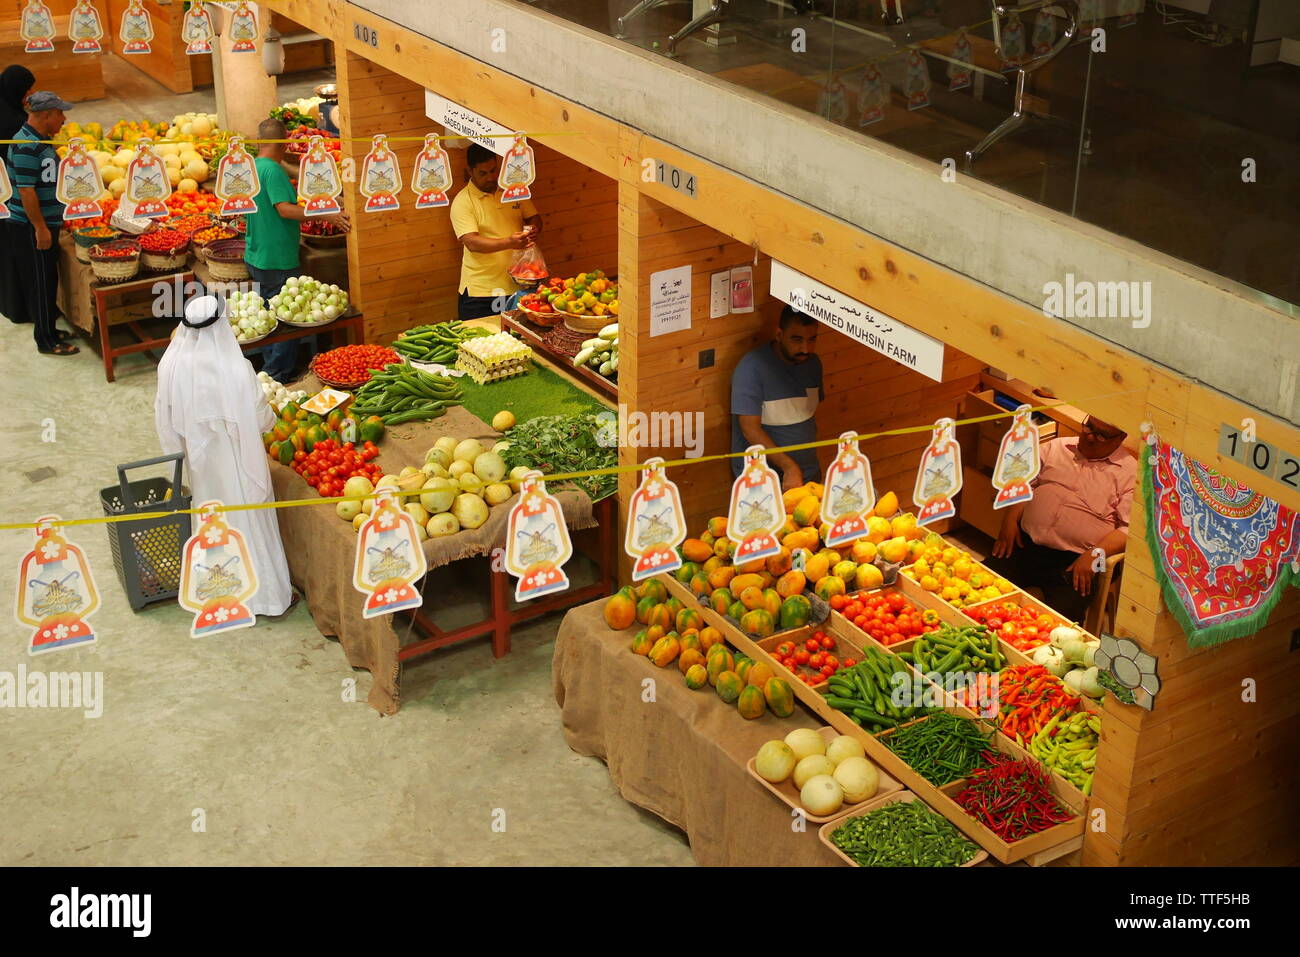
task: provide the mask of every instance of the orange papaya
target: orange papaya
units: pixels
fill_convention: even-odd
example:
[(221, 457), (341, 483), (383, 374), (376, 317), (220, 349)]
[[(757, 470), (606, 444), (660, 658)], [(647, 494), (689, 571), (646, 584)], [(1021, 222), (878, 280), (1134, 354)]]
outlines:
[(716, 569), (722, 567), (729, 567), (724, 560), (716, 555), (702, 564), (701, 568), (703, 573), (707, 576), (711, 576)]
[(727, 521), (726, 517), (714, 517), (709, 520), (707, 527), (708, 532), (717, 538), (721, 538), (726, 535), (727, 525)]
[(682, 608), (677, 614), (675, 621), (676, 628), (679, 632), (692, 628), (698, 630), (704, 627), (704, 621), (700, 612), (694, 608)]
[(651, 611), (660, 603), (651, 596), (646, 596), (641, 598), (637, 602), (635, 616), (637, 621), (642, 624), (648, 624)]
[(712, 548), (701, 540), (688, 538), (682, 542), (681, 549), (682, 557), (691, 562), (704, 562), (715, 554)]
[(716, 653), (712, 653), (706, 656), (706, 667), (709, 683), (716, 686), (720, 674), (732, 672), (735, 664), (734, 659), (730, 652), (721, 646), (713, 646), (717, 649), (721, 649)]
[(653, 646), (653, 642), (648, 637), (648, 629), (642, 629), (634, 637), (630, 645), (630, 650), (635, 654), (644, 656), (648, 656), (650, 651)]
[(825, 601), (829, 601), (833, 596), (845, 594), (845, 584), (843, 580), (832, 575), (828, 575), (819, 580), (815, 588), (815, 592), (818, 597)]
[(636, 607), (630, 598), (620, 592), (607, 600), (604, 607), (604, 618), (608, 627), (614, 630), (622, 630), (631, 626), (636, 618)]
[(728, 586), (733, 594), (738, 596), (748, 588), (753, 587), (763, 588), (762, 580), (760, 576), (756, 574), (739, 574), (732, 578)]
[(690, 629), (679, 634), (679, 641), (682, 651), (691, 650), (695, 650), (700, 652), (702, 657), (704, 650), (698, 632), (694, 629)]
[(774, 619), (779, 615), (783, 600), (779, 593), (773, 588), (767, 587), (762, 591), (763, 602), (762, 606)]
[(680, 651), (680, 645), (678, 639), (671, 635), (666, 635), (654, 644), (648, 657), (656, 665), (660, 667), (666, 667), (676, 659)]
[(765, 700), (763, 691), (751, 685), (744, 688), (737, 697), (737, 708), (742, 717), (748, 720), (760, 718), (765, 713)]
[(748, 611), (743, 604), (738, 599), (728, 608), (726, 614), (730, 617), (739, 621)]
[(758, 558), (748, 562), (743, 563), (737, 566), (738, 570), (743, 574), (759, 574), (765, 569), (765, 559)]
[(668, 597), (667, 589), (663, 582), (655, 578), (651, 578), (643, 582), (637, 590), (638, 597), (643, 599), (647, 597), (653, 598), (656, 603), (665, 602)]
[(723, 537), (716, 540), (713, 547), (713, 554), (717, 557), (729, 560), (734, 550), (734, 544), (727, 538)]
[(755, 610), (753, 609), (764, 607), (764, 597), (763, 592), (757, 585), (744, 588), (739, 594), (738, 599), (746, 610)]
[(699, 541), (700, 541), (709, 546), (711, 555), (712, 553), (712, 548), (716, 541), (716, 537), (711, 534), (707, 531), (704, 531), (699, 537)]
[(653, 606), (648, 613), (647, 618), (645, 623), (650, 626), (657, 625), (662, 626), (665, 630), (673, 628), (673, 614), (668, 605), (660, 603)]
[(706, 576), (701, 573), (695, 573), (689, 582), (689, 587), (692, 593), (697, 596), (703, 596), (708, 594), (712, 587)]
[(722, 635), (719, 630), (711, 626), (706, 626), (701, 630), (700, 635), (701, 647), (706, 653), (716, 645), (721, 644), (724, 640)]
[(736, 575), (736, 569), (732, 566), (724, 566), (720, 565), (710, 572), (708, 577), (710, 585), (714, 588), (728, 588)]
[(747, 684), (749, 671), (753, 668), (755, 661), (750, 658), (742, 656), (736, 660), (734, 671), (741, 680), (742, 684)]
[(691, 561), (686, 561), (677, 569), (673, 573), (675, 579), (682, 584), (689, 584), (690, 580), (700, 571), (700, 565)]
[(802, 594), (806, 585), (806, 575), (800, 571), (792, 570), (787, 572), (779, 578), (775, 586), (778, 593), (783, 599)]
[(794, 698), (791, 686), (783, 678), (773, 677), (767, 681), (763, 688), (763, 695), (769, 709), (778, 717), (784, 718), (790, 716), (794, 709)]
[(830, 563), (826, 557), (820, 555), (816, 555), (806, 560), (805, 565), (805, 573), (807, 580), (815, 585), (823, 578), (829, 574)]
[(812, 527), (815, 534), (816, 528), (820, 521), (820, 500), (812, 495), (808, 495), (799, 501), (792, 513), (792, 517), (797, 524), (804, 527)]
[(728, 610), (735, 599), (729, 589), (725, 587), (715, 588), (710, 594), (709, 601), (710, 608), (719, 614), (727, 614)]
[(680, 652), (678, 659), (678, 665), (679, 669), (684, 676), (692, 666), (703, 666), (705, 662), (704, 656), (699, 650), (688, 648)]
[(773, 669), (767, 664), (763, 662), (756, 662), (749, 670), (746, 676), (746, 680), (747, 684), (752, 685), (761, 689), (765, 687), (766, 683), (775, 676)]
[(792, 553), (790, 549), (782, 546), (781, 551), (777, 554), (766, 559), (765, 566), (768, 573), (778, 578), (790, 570), (792, 566)]

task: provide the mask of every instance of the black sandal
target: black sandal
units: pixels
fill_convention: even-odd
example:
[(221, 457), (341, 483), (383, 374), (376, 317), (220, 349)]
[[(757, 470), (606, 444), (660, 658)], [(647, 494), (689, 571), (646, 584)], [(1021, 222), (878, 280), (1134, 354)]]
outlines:
[(70, 356), (79, 354), (80, 349), (66, 342), (60, 342), (53, 347), (47, 350), (38, 350), (41, 354), (59, 356)]

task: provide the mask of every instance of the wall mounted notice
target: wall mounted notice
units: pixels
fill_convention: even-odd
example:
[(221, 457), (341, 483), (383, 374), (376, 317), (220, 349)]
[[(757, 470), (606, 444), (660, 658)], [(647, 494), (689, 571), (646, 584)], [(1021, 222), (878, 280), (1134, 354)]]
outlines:
[(425, 89), (426, 116), (445, 126), (448, 135), (458, 135), (472, 140), (503, 157), (513, 144), (514, 131), (430, 91)]
[(727, 315), (730, 309), (731, 277), (730, 269), (712, 274), (710, 290), (710, 319), (720, 318)]
[(691, 329), (691, 269), (690, 264), (675, 268), (652, 273), (650, 279), (651, 310), (650, 315), (650, 337)]
[(936, 381), (942, 381), (944, 347), (943, 343), (895, 320), (773, 259), (771, 266), (770, 295), (878, 352)]

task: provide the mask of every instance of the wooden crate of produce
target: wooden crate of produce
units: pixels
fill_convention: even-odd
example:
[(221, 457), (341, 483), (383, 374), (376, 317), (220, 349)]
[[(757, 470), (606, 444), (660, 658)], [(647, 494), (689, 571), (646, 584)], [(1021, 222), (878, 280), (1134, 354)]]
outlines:
[[(1053, 856), (1044, 852), (1052, 851), (1082, 835), (1086, 797), (1054, 773), (1050, 775), (1053, 790), (1062, 802), (1080, 815), (1072, 820), (1010, 845), (968, 815), (949, 797), (913, 770), (870, 732), (827, 703), (824, 684), (815, 689), (796, 679), (790, 681), (794, 695), (827, 724), (839, 732), (853, 736), (862, 742), (868, 758), (909, 790), (914, 792), (1000, 861), (1008, 863), (1029, 859), (1043, 861)], [(720, 631), (728, 643), (753, 659), (767, 663), (774, 673), (784, 677), (790, 673), (759, 642), (747, 635), (728, 619), (701, 602), (687, 588), (669, 575), (658, 576), (668, 590), (686, 606), (699, 608), (705, 621)], [(860, 637), (848, 633), (843, 615), (838, 621), (831, 617), (820, 628), (836, 638), (837, 644), (860, 655), (864, 648)], [(999, 750), (1034, 761), (1026, 751), (1000, 733), (994, 733), (993, 739)], [(978, 715), (971, 709), (952, 705), (943, 709), (979, 722)], [(867, 637), (867, 646), (880, 644)], [(915, 679), (928, 684), (922, 676)]]
[[(775, 796), (793, 809), (801, 810), (808, 821), (820, 824), (834, 821), (851, 813), (855, 810), (877, 801), (881, 796), (901, 790), (903, 785), (877, 765), (878, 779), (877, 791), (872, 797), (854, 804), (845, 804), (843, 808), (831, 815), (821, 816), (815, 815), (803, 809), (799, 791), (795, 786), (791, 778), (777, 785), (758, 775), (755, 766), (755, 758), (751, 757), (747, 763), (746, 767), (749, 774)], [(827, 746), (840, 733), (830, 726), (818, 729)]]

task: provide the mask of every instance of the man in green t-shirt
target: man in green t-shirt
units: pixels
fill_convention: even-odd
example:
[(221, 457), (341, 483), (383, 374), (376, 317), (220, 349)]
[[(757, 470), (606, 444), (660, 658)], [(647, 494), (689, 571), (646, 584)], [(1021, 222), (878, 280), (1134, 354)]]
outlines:
[[(255, 198), (257, 211), (246, 215), (247, 231), (245, 259), (252, 280), (258, 284), (258, 292), (266, 301), (280, 292), (286, 280), (298, 274), (301, 222), (306, 218), (303, 208), (297, 204), (297, 193), (282, 164), (287, 145), (283, 142), (287, 137), (287, 130), (279, 120), (267, 119), (259, 124), (258, 139), (262, 140), (255, 163), (261, 190)], [(263, 371), (278, 381), (289, 382), (295, 371), (298, 340), (291, 340), (266, 346), (263, 351)], [(346, 231), (350, 226), (347, 215), (320, 217)]]

